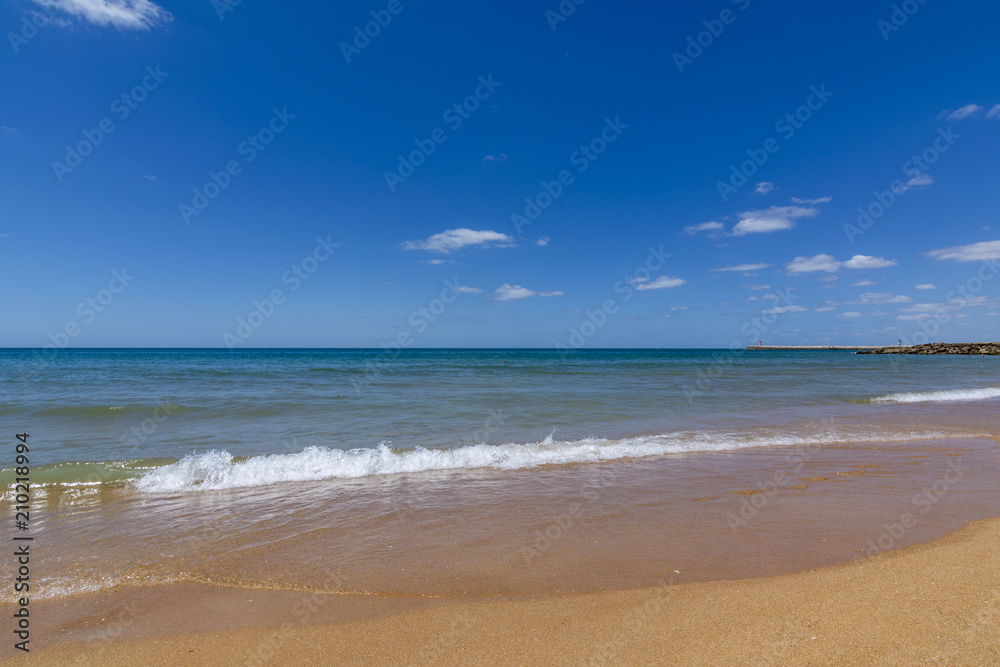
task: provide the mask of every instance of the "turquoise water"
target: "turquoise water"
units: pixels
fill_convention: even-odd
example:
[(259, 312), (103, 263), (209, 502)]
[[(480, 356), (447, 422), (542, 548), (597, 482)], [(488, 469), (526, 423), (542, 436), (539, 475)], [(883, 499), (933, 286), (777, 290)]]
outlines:
[(274, 482), (483, 467), (528, 468), (539, 465), (821, 441), (894, 440), (987, 433), (1000, 398), (997, 358), (864, 355), (825, 351), (638, 350), (585, 350), (562, 356), (554, 350), (201, 350), (140, 349), (35, 351), (0, 350), (0, 413), (9, 432), (29, 431), (33, 445), (33, 464), (45, 483), (105, 483), (158, 474), (167, 476), (138, 487), (148, 491), (260, 485)]
[[(763, 576), (853, 558), (905, 509), (915, 493), (939, 480), (953, 460), (967, 461), (962, 486), (906, 539), (927, 539), (994, 510), (999, 385), (1000, 358), (857, 355), (843, 352), (779, 352), (708, 350), (585, 350), (563, 358), (552, 350), (412, 350), (394, 356), (381, 350), (82, 350), (38, 356), (31, 350), (0, 350), (0, 417), (12, 443), (1, 476), (9, 522), (14, 520), (14, 433), (30, 432), (31, 532), (47, 555), (33, 563), (40, 598), (51, 598), (132, 585), (201, 582), (243, 587), (414, 595), (489, 595), (647, 586), (676, 569), (692, 580), (725, 576)], [(776, 471), (789, 470), (789, 482), (742, 533), (729, 522)], [(837, 546), (816, 551), (818, 538)]]

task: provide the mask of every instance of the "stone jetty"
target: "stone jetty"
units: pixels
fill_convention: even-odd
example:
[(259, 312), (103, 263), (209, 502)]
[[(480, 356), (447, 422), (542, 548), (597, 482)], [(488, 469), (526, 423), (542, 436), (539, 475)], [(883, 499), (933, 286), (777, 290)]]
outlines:
[(907, 346), (893, 346), (877, 347), (859, 350), (857, 354), (941, 354), (964, 355), (1000, 355), (1000, 343), (996, 342), (978, 343), (945, 343), (941, 342)]

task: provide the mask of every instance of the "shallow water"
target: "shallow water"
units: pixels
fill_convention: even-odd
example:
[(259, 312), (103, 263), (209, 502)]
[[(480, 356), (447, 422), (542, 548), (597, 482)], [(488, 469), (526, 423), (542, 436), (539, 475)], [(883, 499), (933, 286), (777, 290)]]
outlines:
[[(844, 560), (938, 535), (972, 518), (995, 514), (999, 391), (996, 358), (867, 356), (838, 352), (738, 352), (702, 350), (588, 351), (567, 356), (537, 350), (407, 351), (396, 357), (382, 351), (75, 350), (40, 359), (31, 351), (1, 351), (3, 396), (0, 411), (10, 432), (30, 432), (34, 513), (30, 529), (47, 555), (37, 560), (38, 596), (53, 597), (128, 584), (203, 581), (234, 586), (452, 597), (594, 590), (655, 584), (669, 576), (687, 580), (771, 574)], [(965, 469), (898, 539), (890, 528), (903, 513), (921, 510), (913, 496), (958, 473), (948, 465), (959, 460)]]

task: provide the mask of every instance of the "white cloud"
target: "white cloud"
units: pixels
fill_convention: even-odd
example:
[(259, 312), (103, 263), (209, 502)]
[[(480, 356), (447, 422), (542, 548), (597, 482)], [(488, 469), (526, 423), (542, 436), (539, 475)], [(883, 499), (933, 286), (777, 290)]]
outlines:
[(15, 135), (19, 135), (21, 133), (15, 128), (13, 128), (5, 126), (0, 126), (0, 130), (2, 130)]
[(836, 310), (836, 308), (832, 306), (826, 306), (819, 308), (815, 309), (815, 312), (829, 312), (835, 310)]
[(516, 300), (538, 296), (544, 297), (563, 296), (562, 292), (558, 291), (536, 292), (518, 285), (511, 285), (505, 283), (495, 290), (493, 297), (495, 300), (502, 301)]
[(798, 274), (821, 271), (833, 273), (839, 270), (841, 263), (831, 256), (826, 254), (820, 254), (810, 258), (804, 257), (797, 257), (787, 265), (786, 269), (789, 274)]
[(893, 191), (897, 194), (902, 194), (915, 188), (919, 188), (928, 187), (934, 183), (934, 179), (930, 175), (919, 170), (913, 170), (909, 172), (910, 179), (897, 190)]
[(687, 226), (683, 230), (685, 234), (692, 235), (705, 231), (714, 231), (723, 229), (725, 227), (722, 223), (714, 221), (710, 221), (700, 224)]
[(1000, 104), (997, 104), (989, 110), (985, 118), (992, 119), (1000, 118)]
[(753, 284), (751, 285), (743, 285), (740, 287), (752, 290), (766, 290), (771, 288), (771, 285)]
[(671, 308), (671, 311), (684, 311), (689, 310), (689, 308), (685, 306), (677, 306)]
[(651, 282), (638, 284), (636, 287), (637, 290), (648, 290), (670, 288), (677, 287), (686, 284), (685, 280), (678, 278), (664, 276), (660, 276), (655, 280)]
[(799, 306), (792, 305), (794, 306), (782, 307), (777, 307), (763, 311), (763, 314), (782, 314), (790, 312), (804, 312), (809, 309)]
[(712, 269), (712, 271), (729, 272), (745, 272), (756, 271), (768, 268), (772, 264), (764, 263), (758, 263), (756, 264), (744, 264), (733, 266), (728, 265), (723, 267)]
[(934, 290), (938, 288), (935, 285), (931, 284), (920, 284), (915, 286), (915, 289), (920, 290)]
[(994, 260), (1000, 257), (1000, 240), (995, 241), (981, 242), (963, 246), (957, 246), (934, 250), (927, 253), (928, 256), (940, 260), (953, 260), (962, 262), (971, 261)]
[(482, 293), (482, 290), (477, 288), (466, 286), (458, 286), (457, 289), (458, 292), (464, 294), (477, 294)]
[(911, 297), (900, 295), (894, 295), (890, 293), (865, 293), (860, 296), (861, 303), (868, 305), (878, 305), (896, 303), (908, 303), (914, 301)]
[(838, 314), (837, 317), (844, 318), (858, 318), (862, 316), (861, 312), (852, 311), (850, 312), (846, 312)]
[(147, 0), (33, 0), (37, 5), (58, 10), (101, 26), (111, 25), (119, 29), (147, 29), (160, 23), (170, 22), (173, 18), (170, 12)]
[(844, 268), (857, 270), (868, 269), (875, 269), (888, 267), (898, 265), (898, 262), (894, 260), (889, 260), (879, 257), (860, 255), (855, 255), (850, 259), (842, 263)]
[(877, 282), (865, 279), (849, 285), (852, 287), (861, 287), (872, 286), (877, 284)]
[(793, 206), (775, 207), (762, 210), (748, 211), (740, 213), (740, 221), (732, 230), (732, 235), (739, 236), (754, 233), (766, 233), (789, 229), (795, 226), (794, 220), (805, 217), (814, 217), (819, 213), (818, 209), (810, 207)]
[(947, 119), (952, 120), (963, 120), (984, 111), (984, 107), (976, 104), (970, 104), (951, 112), (947, 115)]
[(439, 233), (431, 236), (425, 241), (408, 241), (402, 244), (403, 248), (407, 250), (428, 250), (433, 252), (446, 253), (468, 246), (480, 246), (487, 247), (494, 243), (499, 247), (511, 247), (515, 240), (508, 235), (488, 230), (476, 231), (465, 228), (460, 228)]
[(905, 321), (918, 321), (928, 319), (932, 316), (927, 313), (922, 313), (915, 315), (903, 315), (897, 316), (896, 320)]
[(792, 197), (791, 200), (793, 203), (800, 204), (807, 204), (811, 205), (824, 203), (828, 203), (832, 200), (832, 196), (827, 196), (814, 199), (801, 199), (796, 197)]
[(756, 185), (755, 192), (758, 194), (765, 195), (774, 190), (776, 188), (772, 182), (761, 182)]
[(536, 241), (536, 245), (542, 247), (548, 246), (550, 242), (550, 237), (546, 235), (545, 237), (540, 238)]
[(486, 162), (501, 162), (507, 160), (507, 154), (499, 154), (495, 156), (493, 155), (488, 155), (484, 156), (483, 161)]
[(981, 296), (958, 299), (952, 302), (940, 303), (919, 303), (899, 310), (902, 312), (921, 312), (925, 313), (938, 312), (950, 312), (958, 310), (962, 308), (991, 306), (997, 302), (996, 298)]

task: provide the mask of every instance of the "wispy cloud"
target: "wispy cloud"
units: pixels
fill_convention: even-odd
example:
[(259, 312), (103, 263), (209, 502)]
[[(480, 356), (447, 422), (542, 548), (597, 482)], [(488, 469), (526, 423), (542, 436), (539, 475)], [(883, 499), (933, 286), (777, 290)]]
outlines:
[(938, 288), (935, 285), (931, 284), (919, 284), (915, 286), (915, 289), (920, 290), (934, 290)]
[(998, 105), (993, 106), (986, 115), (986, 118), (991, 119), (995, 119), (1000, 118), (1000, 104), (996, 104)]
[(724, 229), (724, 225), (722, 223), (714, 221), (710, 221), (704, 223), (688, 226), (683, 229), (684, 233), (690, 235), (694, 235), (701, 232), (710, 231), (716, 231)]
[(797, 257), (791, 262), (786, 267), (787, 272), (793, 275), (814, 272), (827, 272), (832, 273), (837, 271), (841, 268), (841, 263), (833, 257), (827, 254), (821, 254), (811, 257)]
[(862, 316), (861, 312), (851, 311), (849, 312), (844, 312), (837, 315), (837, 317), (849, 319), (852, 318), (858, 318)]
[(890, 260), (880, 257), (860, 255), (856, 255), (843, 263), (844, 268), (855, 270), (873, 269), (884, 268), (898, 265), (898, 261)]
[(776, 188), (772, 182), (761, 182), (756, 185), (755, 190), (756, 194), (765, 195), (774, 190)]
[(756, 264), (742, 264), (733, 266), (729, 265), (722, 267), (712, 269), (712, 271), (727, 272), (751, 272), (765, 269), (771, 266), (771, 264), (765, 263), (758, 263)]
[(860, 300), (862, 304), (871, 305), (880, 305), (896, 303), (908, 303), (913, 301), (913, 298), (903, 295), (896, 295), (889, 293), (875, 293), (869, 292), (861, 295)]
[(754, 233), (767, 233), (790, 229), (795, 226), (794, 221), (799, 218), (816, 216), (819, 212), (817, 208), (796, 206), (787, 206), (779, 207), (775, 206), (762, 210), (747, 211), (739, 214), (740, 221), (732, 230), (732, 235), (739, 236)]
[(977, 104), (970, 104), (953, 111), (952, 111), (947, 114), (946, 118), (950, 120), (962, 120), (973, 116), (985, 110), (983, 109), (985, 108)]
[(877, 284), (877, 282), (865, 279), (849, 285), (852, 287), (863, 287), (872, 286)]
[(458, 286), (457, 289), (458, 292), (464, 294), (479, 294), (483, 292), (483, 290), (474, 287), (466, 286)]
[(929, 318), (935, 313), (942, 313), (953, 312), (965, 308), (995, 306), (999, 300), (995, 297), (975, 296), (958, 300), (941, 303), (920, 303), (900, 309), (900, 312), (913, 313), (913, 315), (901, 315), (896, 318), (900, 320), (920, 320)]
[(19, 135), (20, 133), (17, 129), (5, 126), (0, 126), (0, 130), (16, 135)]
[(551, 291), (537, 292), (523, 287), (519, 285), (511, 285), (505, 283), (495, 290), (493, 294), (494, 299), (500, 301), (505, 301), (516, 300), (538, 296), (543, 297), (563, 296), (563, 292), (559, 291)]
[(1000, 240), (996, 240), (961, 246), (957, 246), (934, 250), (927, 253), (928, 256), (939, 260), (953, 260), (963, 262), (971, 261), (994, 260), (1000, 257)]
[(764, 314), (782, 314), (792, 312), (804, 312), (808, 310), (807, 308), (801, 306), (793, 305), (792, 306), (782, 307), (777, 307), (763, 311)]
[(508, 156), (505, 154), (500, 154), (496, 155), (487, 155), (483, 157), (483, 162), (502, 162), (506, 160)]
[(655, 280), (650, 282), (644, 282), (637, 284), (636, 289), (641, 291), (645, 290), (649, 290), (669, 288), (674, 288), (686, 284), (686, 281), (682, 279), (673, 277), (661, 276)]
[(540, 238), (536, 241), (536, 245), (542, 247), (548, 246), (550, 242), (550, 237), (546, 235), (545, 237)]
[(832, 201), (832, 196), (827, 196), (814, 199), (801, 199), (796, 197), (792, 197), (791, 200), (794, 203), (799, 204), (803, 204), (812, 205), (817, 204), (828, 203)]
[(928, 187), (934, 183), (934, 179), (928, 174), (918, 170), (914, 170), (909, 173), (910, 179), (896, 191), (897, 194), (901, 194), (916, 188), (921, 188)]
[(35, 4), (60, 11), (100, 26), (113, 26), (119, 29), (148, 29), (154, 26), (172, 21), (173, 17), (171, 13), (148, 0), (32, 0)]
[(811, 257), (797, 257), (785, 267), (787, 271), (791, 275), (813, 272), (820, 272), (835, 273), (841, 268), (854, 270), (875, 269), (896, 266), (898, 262), (880, 257), (857, 255), (848, 260), (842, 262), (827, 254), (821, 254)]
[(508, 235), (489, 230), (477, 231), (465, 228), (446, 230), (447, 231), (433, 235), (424, 241), (408, 241), (402, 244), (403, 248), (407, 250), (426, 250), (445, 254), (468, 246), (495, 247), (513, 247), (515, 240)]

